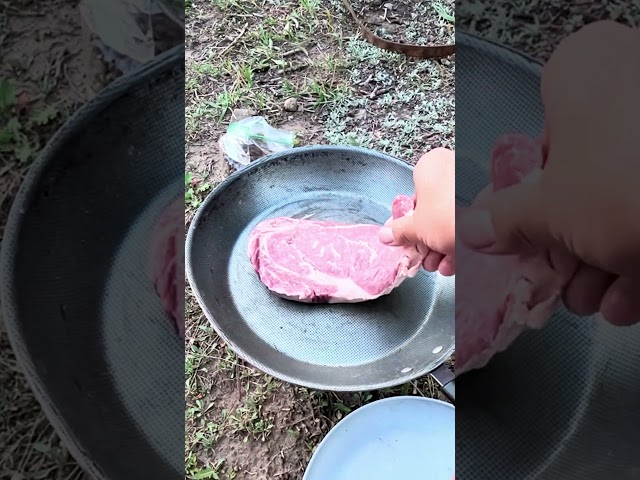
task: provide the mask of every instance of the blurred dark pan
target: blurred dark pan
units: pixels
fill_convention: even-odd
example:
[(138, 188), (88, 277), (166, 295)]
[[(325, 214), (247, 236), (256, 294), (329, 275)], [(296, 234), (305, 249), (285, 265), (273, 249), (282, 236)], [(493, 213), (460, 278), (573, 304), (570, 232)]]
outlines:
[(454, 352), (454, 279), (423, 271), (387, 295), (376, 300), (357, 304), (305, 304), (282, 299), (267, 290), (258, 278), (249, 260), (247, 245), (249, 233), (263, 219), (279, 216), (303, 217), (312, 214), (314, 219), (331, 219), (348, 223), (382, 224), (390, 215), (391, 202), (397, 194), (413, 194), (412, 168), (400, 160), (366, 149), (347, 147), (312, 146), (294, 149), (266, 157), (229, 177), (201, 205), (190, 227), (186, 252), (187, 276), (200, 305), (218, 333), (240, 356), (261, 370), (285, 381), (317, 389), (349, 391), (369, 390), (397, 385), (431, 372), (446, 386), (445, 393), (454, 397), (452, 375), (442, 363)]
[[(597, 317), (586, 319), (561, 311), (554, 316), (549, 325), (539, 332), (527, 332), (505, 352), (496, 356), (485, 369), (460, 376), (457, 380), (459, 395), (456, 412), (456, 480), (511, 480), (515, 479), (584, 480), (612, 478), (627, 479), (640, 478), (640, 458), (637, 453), (640, 439), (640, 327), (613, 328)], [(456, 37), (458, 69), (456, 75), (456, 121), (457, 127), (456, 189), (458, 204), (469, 204), (478, 192), (489, 183), (488, 164), (492, 144), (501, 133), (516, 131), (536, 136), (542, 131), (543, 113), (540, 101), (540, 64), (522, 54), (459, 32)]]
[(183, 195), (184, 109), (184, 50), (178, 47), (131, 76), (117, 80), (86, 105), (62, 127), (33, 164), (12, 208), (2, 245), (2, 308), (11, 343), (29, 382), (51, 423), (82, 467), (95, 478), (112, 480), (131, 479), (174, 480), (183, 476), (183, 436), (184, 404), (183, 342), (176, 336), (170, 320), (166, 317), (146, 271), (151, 226), (161, 211), (178, 195)]

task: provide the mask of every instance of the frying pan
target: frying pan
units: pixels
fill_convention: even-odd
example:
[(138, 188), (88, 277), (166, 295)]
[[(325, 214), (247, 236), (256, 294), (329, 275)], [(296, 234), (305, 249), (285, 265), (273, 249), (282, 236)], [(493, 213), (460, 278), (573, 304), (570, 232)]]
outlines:
[(153, 223), (176, 195), (184, 196), (184, 56), (182, 47), (176, 47), (137, 72), (117, 80), (88, 103), (60, 129), (33, 164), (12, 206), (2, 245), (1, 269), (3, 314), (11, 344), (34, 393), (56, 431), (81, 466), (95, 479), (175, 479), (183, 477), (184, 419), (184, 347), (162, 307), (147, 273), (148, 250)]
[(429, 398), (413, 396), (397, 396), (375, 401), (357, 409), (340, 420), (323, 439), (316, 449), (308, 465), (302, 480), (352, 480), (356, 479), (379, 480), (401, 479), (406, 480), (442, 479), (447, 480), (452, 478), (455, 470), (455, 410), (452, 404)]
[[(484, 369), (467, 373), (457, 378), (458, 396), (456, 412), (456, 477), (461, 480), (570, 479), (640, 478), (640, 458), (637, 454), (640, 434), (640, 327), (617, 328), (609, 325), (599, 316), (580, 318), (561, 308), (542, 331), (527, 331), (506, 351), (496, 356)], [(543, 130), (543, 110), (540, 101), (540, 64), (522, 54), (459, 31), (457, 35), (456, 114), (456, 196), (459, 204), (467, 205), (490, 182), (488, 161), (492, 144), (501, 133), (517, 131), (536, 136)]]
[(453, 375), (442, 363), (454, 352), (454, 278), (423, 271), (387, 295), (376, 300), (355, 304), (305, 304), (282, 299), (269, 292), (257, 277), (249, 260), (247, 246), (249, 233), (263, 219), (279, 216), (304, 217), (312, 214), (314, 219), (330, 219), (344, 222), (382, 224), (390, 215), (391, 202), (397, 194), (413, 194), (412, 167), (398, 159), (366, 149), (352, 147), (310, 146), (270, 155), (231, 175), (210, 194), (197, 211), (188, 233), (186, 247), (187, 276), (198, 301), (214, 328), (238, 355), (262, 371), (287, 382), (317, 389), (341, 391), (361, 391), (395, 386), (431, 372), (451, 399), (455, 396)]

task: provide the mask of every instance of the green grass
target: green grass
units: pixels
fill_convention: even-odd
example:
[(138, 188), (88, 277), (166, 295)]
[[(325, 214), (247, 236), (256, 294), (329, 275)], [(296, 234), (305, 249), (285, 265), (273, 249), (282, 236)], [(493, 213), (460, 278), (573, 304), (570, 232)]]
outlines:
[[(187, 142), (214, 146), (227, 127), (233, 109), (243, 108), (264, 116), (274, 128), (293, 117), (307, 129), (320, 131), (314, 142), (368, 146), (411, 161), (426, 147), (425, 137), (436, 135), (439, 144), (453, 146), (453, 68), (430, 61), (417, 62), (372, 46), (359, 38), (338, 0), (275, 0), (271, 2), (215, 0), (191, 2), (192, 22), (187, 29), (187, 48), (192, 50), (186, 65), (187, 123)], [(244, 468), (253, 463), (264, 468), (281, 457), (292, 478), (301, 478), (305, 461), (330, 428), (352, 411), (376, 399), (399, 394), (437, 396), (437, 388), (427, 377), (384, 391), (344, 395), (292, 387), (259, 372), (238, 359), (213, 330), (191, 296), (187, 302), (187, 336), (185, 365), (186, 431), (185, 457), (187, 478), (253, 478)], [(190, 215), (206, 195), (207, 172), (191, 168), (187, 157), (187, 204)], [(260, 449), (272, 458), (257, 458), (252, 462), (240, 463), (237, 456), (248, 449)], [(295, 98), (299, 110), (294, 113), (283, 111), (284, 100)], [(301, 459), (293, 466), (292, 457)], [(281, 444), (290, 445), (280, 452)]]
[(43, 139), (41, 133), (41, 129), (55, 121), (60, 114), (56, 105), (50, 104), (35, 112), (26, 113), (26, 105), (22, 104), (16, 87), (12, 80), (0, 78), (0, 152), (4, 158), (12, 158), (20, 166), (27, 165), (34, 160), (37, 153), (43, 145)]
[[(453, 76), (451, 69), (432, 62), (416, 62), (372, 46), (355, 34), (338, 0), (327, 6), (317, 0), (282, 1), (263, 4), (253, 1), (213, 0), (208, 6), (206, 2), (192, 2), (193, 27), (186, 33), (201, 45), (205, 34), (211, 41), (196, 48), (194, 60), (187, 62), (187, 136), (192, 141), (215, 142), (224, 131), (234, 108), (245, 108), (265, 116), (274, 127), (284, 116), (282, 104), (287, 98), (295, 98), (307, 122), (318, 124), (326, 143), (357, 145), (375, 148), (408, 160), (418, 155), (425, 135), (437, 134), (446, 146), (454, 146), (453, 97), (440, 93), (447, 87), (452, 94)], [(336, 422), (355, 409), (377, 398), (401, 394), (435, 396), (438, 389), (426, 378), (387, 391), (362, 393), (346, 397), (331, 393), (294, 389), (256, 371), (239, 360), (217, 337), (192, 300), (187, 317), (189, 322), (185, 376), (187, 439), (185, 454), (188, 476), (209, 475), (213, 478), (229, 478), (233, 473), (233, 459), (217, 459), (216, 446), (222, 440), (236, 439), (241, 443), (268, 443), (279, 425), (274, 423), (274, 412), (264, 410), (283, 389), (296, 395), (309, 404), (315, 419), (321, 419), (324, 433)], [(310, 436), (302, 424), (288, 426), (285, 433), (310, 452), (321, 438)], [(187, 202), (190, 209), (196, 208), (209, 189), (192, 180), (200, 175), (194, 171), (187, 179)], [(232, 408), (217, 408), (215, 399), (216, 381), (240, 396)], [(221, 15), (225, 18), (218, 32), (208, 30), (209, 19)], [(445, 10), (439, 9), (443, 25), (449, 21)], [(215, 52), (224, 52), (221, 59)]]
[(445, 6), (441, 3), (434, 3), (433, 6), (434, 9), (438, 14), (441, 17), (445, 20), (449, 22), (455, 22), (455, 14), (452, 12)]
[(199, 180), (194, 177), (193, 174), (187, 171), (185, 174), (185, 204), (188, 209), (197, 209), (202, 202), (207, 193), (211, 190), (212, 186), (210, 183)]
[[(198, 137), (204, 131), (221, 127), (233, 108), (249, 108), (259, 112), (272, 114), (282, 110), (283, 95), (300, 97), (303, 103), (313, 108), (330, 103), (345, 94), (346, 86), (333, 76), (346, 66), (342, 58), (332, 56), (326, 61), (310, 57), (307, 47), (315, 35), (341, 35), (336, 26), (325, 16), (326, 12), (319, 0), (301, 0), (295, 3), (282, 1), (271, 10), (261, 11), (261, 4), (253, 1), (241, 2), (226, 0), (215, 0), (210, 3), (231, 20), (220, 27), (218, 38), (229, 37), (235, 44), (225, 52), (225, 45), (215, 49), (208, 46), (203, 57), (187, 63), (187, 78), (186, 82), (187, 98), (187, 135), (192, 138)], [(291, 85), (264, 86), (255, 84), (255, 77), (266, 74), (282, 76), (286, 81), (290, 76), (305, 77), (306, 81), (295, 88)], [(211, 13), (205, 1), (191, 4), (194, 14), (194, 25)], [(224, 58), (218, 58), (217, 52), (223, 50)], [(289, 75), (293, 71), (302, 75)]]

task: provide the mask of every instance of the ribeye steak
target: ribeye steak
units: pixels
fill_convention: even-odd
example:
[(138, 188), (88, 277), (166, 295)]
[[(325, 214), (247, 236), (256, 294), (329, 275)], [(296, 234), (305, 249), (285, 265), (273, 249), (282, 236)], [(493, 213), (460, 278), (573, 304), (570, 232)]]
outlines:
[(170, 204), (160, 216), (155, 224), (150, 249), (149, 265), (150, 275), (158, 295), (167, 314), (173, 322), (179, 336), (184, 338), (184, 312), (185, 298), (184, 291), (185, 281), (184, 226), (184, 199), (180, 196)]
[[(374, 299), (389, 293), (407, 278), (415, 276), (420, 269), (424, 257), (413, 247), (388, 246), (381, 243), (377, 236), (380, 226), (368, 224), (347, 224), (331, 221), (279, 217), (261, 221), (251, 233), (248, 244), (248, 253), (252, 264), (260, 279), (272, 292), (284, 298), (307, 303), (356, 303)], [(410, 197), (400, 195), (393, 200), (392, 213), (395, 218), (412, 213), (414, 203)]]
[[(562, 290), (572, 273), (569, 269), (552, 266), (545, 254), (527, 257), (486, 255), (471, 251), (459, 242), (456, 253), (456, 374), (484, 367), (495, 354), (504, 350), (527, 328), (542, 328), (557, 307)], [(541, 142), (519, 134), (508, 134), (499, 138), (492, 151), (491, 165), (492, 183), (476, 198), (475, 203), (481, 202), (492, 190), (497, 191), (523, 181), (536, 181), (544, 165)]]

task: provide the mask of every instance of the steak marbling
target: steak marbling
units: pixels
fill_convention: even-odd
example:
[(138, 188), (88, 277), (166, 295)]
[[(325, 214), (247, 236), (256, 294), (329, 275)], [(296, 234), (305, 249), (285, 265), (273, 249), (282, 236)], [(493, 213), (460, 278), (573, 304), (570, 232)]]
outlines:
[[(456, 360), (456, 374), (484, 367), (495, 354), (504, 350), (527, 328), (542, 328), (559, 304), (562, 291), (573, 272), (565, 265), (552, 265), (546, 255), (538, 255), (525, 258), (518, 256), (492, 256), (471, 251), (459, 242), (456, 253)], [(491, 194), (491, 190), (497, 191), (523, 181), (536, 181), (544, 165), (542, 146), (540, 142), (519, 134), (509, 134), (501, 137), (493, 148), (491, 163), (492, 183), (476, 199), (475, 203), (482, 202), (483, 197)]]
[[(251, 233), (248, 244), (248, 252), (251, 262), (261, 281), (274, 293), (284, 298), (307, 303), (355, 303), (374, 299), (389, 293), (407, 278), (414, 277), (420, 269), (424, 257), (413, 247), (384, 246), (378, 239), (379, 225), (361, 224), (347, 224), (330, 221), (279, 217), (266, 220), (257, 225)], [(395, 198), (392, 205), (393, 218), (412, 214), (413, 200), (409, 197), (402, 195)]]
[(185, 280), (184, 222), (184, 201), (183, 197), (178, 197), (162, 213), (155, 224), (150, 247), (149, 265), (150, 275), (157, 293), (167, 314), (171, 319), (179, 336), (184, 338), (185, 329), (184, 324), (184, 316), (185, 296), (184, 292)]

